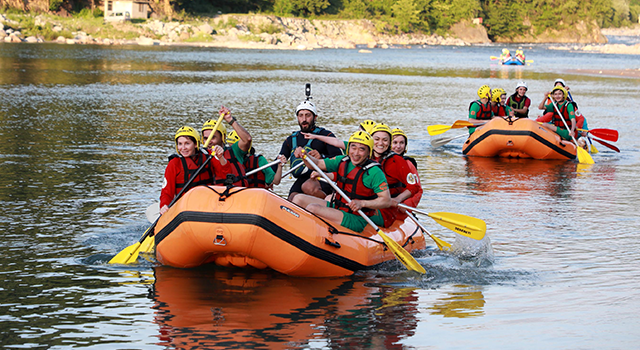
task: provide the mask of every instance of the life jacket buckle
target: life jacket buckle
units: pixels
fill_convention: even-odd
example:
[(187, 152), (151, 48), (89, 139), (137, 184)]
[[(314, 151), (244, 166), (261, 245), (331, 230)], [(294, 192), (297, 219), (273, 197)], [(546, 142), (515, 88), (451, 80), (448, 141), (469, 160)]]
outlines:
[(227, 244), (226, 240), (223, 235), (217, 235), (213, 241), (214, 244), (217, 245), (222, 246), (226, 246)]

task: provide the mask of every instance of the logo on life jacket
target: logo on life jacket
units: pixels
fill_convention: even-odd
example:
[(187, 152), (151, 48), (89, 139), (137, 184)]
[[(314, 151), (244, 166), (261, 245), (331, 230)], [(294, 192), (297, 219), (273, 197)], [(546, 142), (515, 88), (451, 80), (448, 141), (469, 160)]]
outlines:
[(417, 183), (417, 179), (415, 175), (412, 173), (408, 173), (406, 179), (409, 184), (413, 185)]
[(282, 210), (289, 213), (297, 218), (299, 218), (299, 214), (298, 214), (291, 209), (282, 205), (280, 207), (281, 211)]

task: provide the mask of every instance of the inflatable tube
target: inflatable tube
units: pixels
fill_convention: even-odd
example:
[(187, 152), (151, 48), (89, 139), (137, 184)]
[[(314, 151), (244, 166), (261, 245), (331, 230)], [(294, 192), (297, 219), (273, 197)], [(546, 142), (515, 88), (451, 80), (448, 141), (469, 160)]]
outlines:
[(517, 65), (522, 66), (526, 63), (525, 62), (517, 58), (513, 57), (510, 58), (502, 62), (503, 65)]
[(546, 159), (560, 159), (564, 160), (575, 159), (577, 150), (575, 144), (561, 139), (559, 135), (545, 128), (535, 121), (528, 118), (522, 118), (512, 121), (502, 118), (495, 118), (476, 130), (463, 144), (463, 154), (470, 156), (523, 158)]
[[(182, 268), (189, 268), (211, 263), (222, 266), (246, 267), (263, 269), (270, 268), (287, 275), (310, 277), (329, 277), (350, 275), (359, 270), (369, 269), (385, 261), (396, 259), (393, 253), (385, 248), (379, 235), (369, 226), (360, 234), (338, 225), (329, 223), (268, 190), (256, 188), (232, 188), (227, 194), (224, 187), (212, 186), (200, 186), (191, 190), (162, 216), (155, 228), (156, 259), (164, 265)], [(426, 248), (424, 236), (411, 220), (397, 221), (390, 227), (382, 230), (390, 237), (402, 245), (408, 251)]]

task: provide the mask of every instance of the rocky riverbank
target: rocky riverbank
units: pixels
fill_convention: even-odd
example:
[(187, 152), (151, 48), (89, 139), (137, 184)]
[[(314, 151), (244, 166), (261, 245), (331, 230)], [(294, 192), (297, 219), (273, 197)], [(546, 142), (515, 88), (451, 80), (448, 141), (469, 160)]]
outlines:
[(69, 44), (93, 44), (112, 45), (127, 44), (150, 45), (187, 45), (236, 48), (306, 50), (324, 48), (355, 48), (359, 46), (386, 48), (396, 46), (429, 45), (454, 45), (463, 46), (478, 42), (490, 42), (483, 27), (470, 25), (458, 31), (462, 33), (472, 33), (469, 41), (457, 36), (448, 36), (416, 34), (387, 35), (377, 32), (373, 23), (367, 20), (313, 20), (262, 15), (221, 15), (208, 21), (175, 22), (165, 22), (157, 20), (149, 20), (142, 23), (121, 22), (107, 23), (88, 25), (81, 31), (72, 31), (70, 27), (84, 27), (76, 23), (70, 25), (61, 19), (46, 15), (36, 15), (32, 20), (34, 26), (40, 28), (49, 28), (49, 39), (42, 34), (24, 31), (21, 26), (22, 22), (0, 13), (0, 40), (7, 42), (39, 42), (50, 41)]
[[(313, 20), (265, 15), (220, 15), (212, 18), (184, 21), (165, 22), (158, 20), (104, 23), (101, 18), (65, 18), (49, 15), (24, 13), (19, 15), (0, 14), (0, 40), (6, 42), (24, 42), (28, 43), (53, 42), (69, 44), (124, 45), (180, 45), (256, 49), (309, 50), (325, 48), (375, 48), (406, 47), (428, 45), (453, 45), (460, 46), (491, 43), (483, 26), (465, 22), (454, 25), (446, 36), (411, 33), (392, 35), (378, 32), (374, 23), (368, 20)], [(607, 53), (640, 54), (640, 45), (610, 44), (566, 44), (551, 47), (550, 49), (592, 51)], [(606, 29), (601, 32), (606, 35), (640, 35), (640, 27), (625, 30), (617, 29)]]

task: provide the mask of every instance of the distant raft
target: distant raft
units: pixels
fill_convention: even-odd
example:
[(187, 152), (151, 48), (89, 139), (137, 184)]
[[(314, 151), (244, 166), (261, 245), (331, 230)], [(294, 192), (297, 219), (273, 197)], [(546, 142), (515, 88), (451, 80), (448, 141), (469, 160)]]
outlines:
[[(370, 269), (386, 261), (395, 259), (394, 254), (386, 248), (380, 236), (369, 226), (360, 234), (341, 226), (327, 222), (294, 204), (265, 189), (239, 187), (228, 190), (224, 187), (214, 186), (200, 186), (191, 190), (160, 218), (155, 228), (156, 259), (164, 265), (181, 268), (191, 268), (210, 263), (222, 266), (261, 269), (270, 268), (287, 275), (309, 277), (331, 277), (352, 275), (355, 271)], [(391, 227), (382, 229), (386, 234), (409, 251), (426, 248), (425, 238), (411, 219), (396, 221)]]
[(472, 134), (463, 145), (463, 154), (470, 156), (493, 157), (521, 158), (570, 160), (576, 158), (577, 147), (572, 143), (561, 139), (559, 135), (545, 128), (534, 120), (526, 118), (511, 120), (507, 118), (494, 118)]
[(525, 65), (525, 61), (517, 57), (513, 57), (513, 56), (502, 61), (502, 64), (505, 65), (517, 65), (521, 66)]

